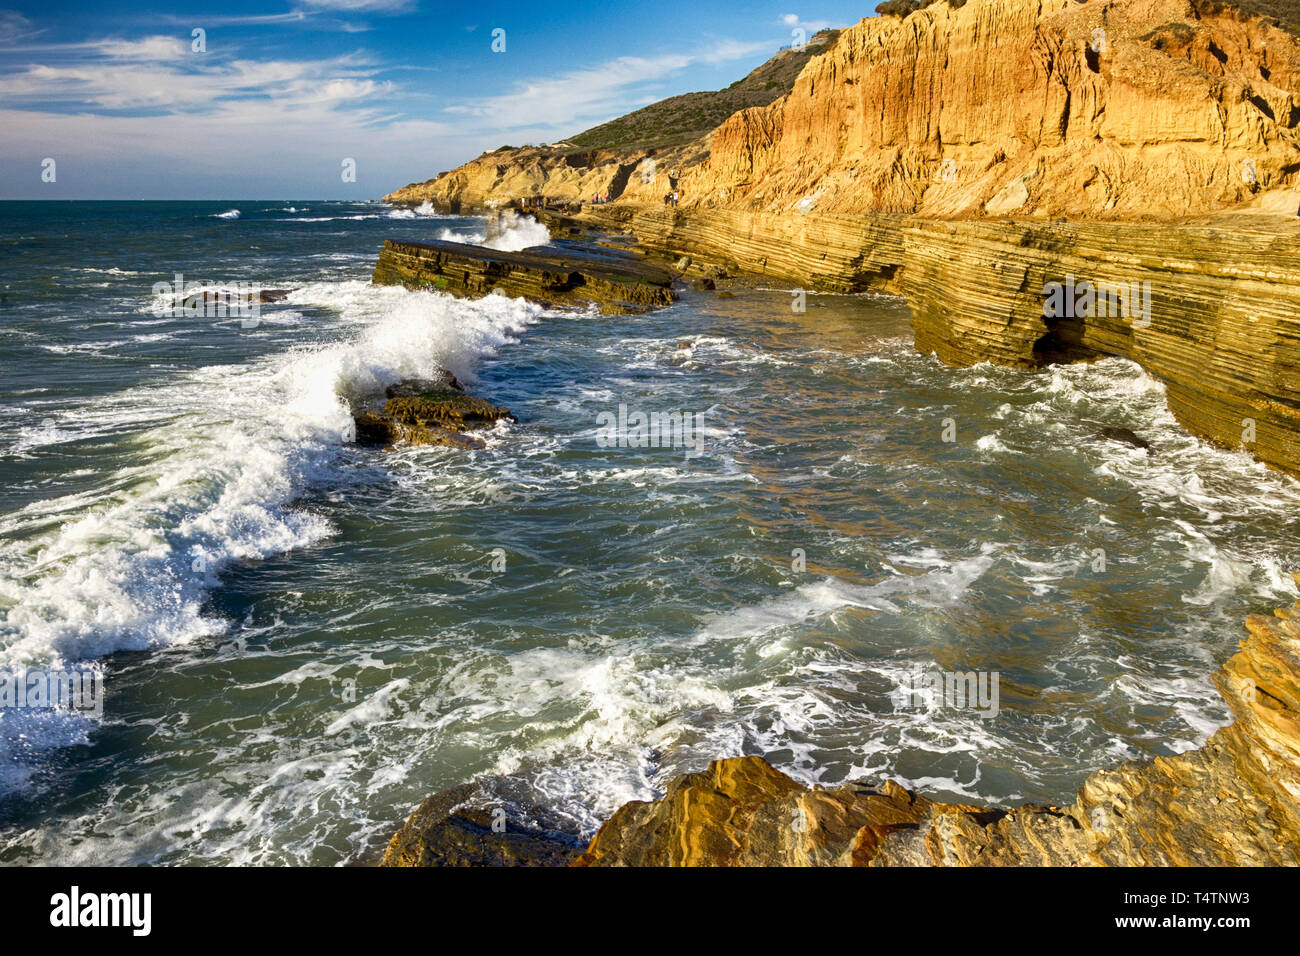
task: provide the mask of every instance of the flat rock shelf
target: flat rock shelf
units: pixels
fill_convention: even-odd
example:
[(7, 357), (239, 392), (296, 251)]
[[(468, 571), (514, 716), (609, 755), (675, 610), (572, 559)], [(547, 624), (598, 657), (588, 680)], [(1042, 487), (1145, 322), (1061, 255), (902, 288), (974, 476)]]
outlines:
[(439, 290), (459, 297), (476, 298), (498, 291), (510, 297), (523, 297), (548, 307), (564, 306), (587, 307), (594, 305), (604, 314), (643, 312), (671, 304), (675, 300), (670, 273), (659, 267), (613, 251), (570, 250), (556, 251), (545, 246), (512, 253), (453, 242), (402, 243), (388, 240), (380, 252), (373, 277), (375, 284), (400, 285), (410, 289)]

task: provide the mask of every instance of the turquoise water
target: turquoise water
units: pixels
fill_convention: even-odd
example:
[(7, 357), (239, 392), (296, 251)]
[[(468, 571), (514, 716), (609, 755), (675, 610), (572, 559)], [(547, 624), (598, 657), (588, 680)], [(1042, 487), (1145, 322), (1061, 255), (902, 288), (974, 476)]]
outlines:
[[(949, 369), (912, 349), (906, 305), (890, 297), (814, 295), (797, 315), (788, 291), (750, 282), (729, 299), (687, 290), (677, 305), (646, 317), (556, 313), (498, 296), (475, 302), (367, 285), (382, 239), (481, 238), (482, 222), (402, 213), (377, 204), (236, 201), (225, 203), (3, 203), (0, 217), (0, 672), (81, 663), (105, 674), (102, 718), (0, 709), (0, 862), (332, 864), (369, 861), (421, 798), (481, 773), (512, 774), (522, 797), (557, 809), (586, 834), (624, 800), (650, 797), (670, 778), (719, 756), (757, 752), (805, 782), (889, 776), (936, 794), (992, 802), (1067, 801), (1089, 771), (1125, 759), (1190, 749), (1229, 718), (1208, 676), (1235, 649), (1244, 616), (1295, 598), (1287, 571), (1300, 565), (1300, 487), (1239, 455), (1211, 449), (1182, 432), (1165, 411), (1162, 389), (1125, 360), (1047, 370)], [(497, 427), (481, 452), (421, 447), (386, 453), (348, 446), (348, 404), (442, 365), (520, 419)], [(294, 291), (247, 328), (240, 319), (159, 315), (153, 285), (178, 273), (213, 287), (244, 281)], [(617, 409), (701, 414), (704, 449), (602, 447), (597, 421)], [(901, 704), (897, 688), (916, 669), (999, 673), (999, 712)], [(1101, 423), (1128, 426), (1156, 443), (1156, 455), (1090, 439)]]

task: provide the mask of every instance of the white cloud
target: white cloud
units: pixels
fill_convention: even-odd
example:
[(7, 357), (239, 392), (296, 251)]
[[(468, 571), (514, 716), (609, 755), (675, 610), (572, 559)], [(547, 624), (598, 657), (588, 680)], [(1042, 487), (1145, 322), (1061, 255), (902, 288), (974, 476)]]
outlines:
[(817, 32), (832, 26), (831, 22), (826, 20), (803, 21), (798, 14), (788, 13), (780, 17), (780, 22), (790, 29), (802, 29), (809, 37)]
[(133, 40), (114, 39), (97, 41), (87, 44), (84, 48), (115, 60), (134, 61), (154, 61), (175, 60), (189, 55), (191, 51), (189, 42), (178, 37), (159, 35)]

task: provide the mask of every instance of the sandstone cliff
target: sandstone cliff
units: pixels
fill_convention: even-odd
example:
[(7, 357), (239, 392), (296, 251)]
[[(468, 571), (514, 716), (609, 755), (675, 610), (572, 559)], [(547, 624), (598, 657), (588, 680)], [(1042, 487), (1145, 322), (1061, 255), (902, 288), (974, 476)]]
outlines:
[(730, 758), (674, 781), (659, 801), (626, 803), (602, 827), (574, 865), (847, 866), (1103, 866), (1300, 865), (1300, 602), (1273, 617), (1251, 616), (1248, 637), (1215, 678), (1236, 719), (1197, 750), (1093, 773), (1072, 805), (1060, 807), (1028, 805), (1011, 810), (934, 802), (895, 783), (806, 789), (756, 757)]
[[(1253, 201), (1267, 192), (1293, 188), (1300, 159), (1296, 133), (1300, 43), (1287, 31), (1213, 4), (1198, 10), (1188, 0), (972, 0), (956, 10), (940, 1), (903, 17), (870, 18), (843, 32), (829, 53), (809, 61), (789, 94), (767, 107), (741, 111), (718, 128), (708, 161), (686, 171), (682, 187), (686, 203), (750, 209), (835, 213), (877, 211), (963, 217), (1006, 214), (1110, 219), (1169, 218)], [(1294, 217), (1297, 196), (1285, 201)]]

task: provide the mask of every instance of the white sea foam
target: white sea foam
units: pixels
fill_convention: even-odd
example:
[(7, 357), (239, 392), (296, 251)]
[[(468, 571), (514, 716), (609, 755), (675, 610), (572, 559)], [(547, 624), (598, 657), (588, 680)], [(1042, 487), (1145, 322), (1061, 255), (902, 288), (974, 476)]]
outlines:
[(417, 207), (413, 208), (398, 207), (390, 209), (387, 214), (388, 218), (401, 219), (430, 218), (439, 217), (431, 202), (426, 200)]
[(489, 239), (486, 230), (467, 233), (458, 233), (450, 229), (443, 229), (437, 238), (441, 240), (479, 245), (502, 251), (519, 251), (527, 248), (549, 244), (551, 236), (547, 227), (529, 215), (520, 216), (508, 210), (502, 216), (497, 234)]
[(239, 209), (232, 209), (212, 215), (216, 218), (230, 220), (239, 219), (241, 214)]
[[(206, 367), (165, 386), (130, 390), (103, 404), (148, 420), (164, 409), (173, 413), (165, 422), (146, 429), (124, 451), (123, 466), (104, 493), (39, 501), (0, 519), (0, 675), (30, 667), (96, 659), (115, 651), (181, 644), (222, 631), (226, 623), (201, 614), (206, 595), (229, 562), (263, 558), (314, 543), (332, 532), (326, 520), (293, 505), (308, 490), (350, 480), (342, 467), (343, 445), (353, 434), (349, 402), (371, 396), (398, 379), (432, 375), (442, 366), (471, 381), (476, 363), (537, 318), (541, 309), (500, 295), (469, 303), (443, 295), (351, 282), (304, 285), (292, 294), (294, 304), (332, 307), (341, 313), (340, 342), (313, 349), (274, 354), (247, 366)], [(39, 738), (74, 744), (85, 731), (76, 721), (55, 732), (48, 720), (40, 724)], [(28, 447), (67, 439), (64, 421), (23, 434)], [(16, 739), (11, 730), (20, 713), (0, 714), (5, 738)], [(0, 767), (15, 762), (0, 743)]]

